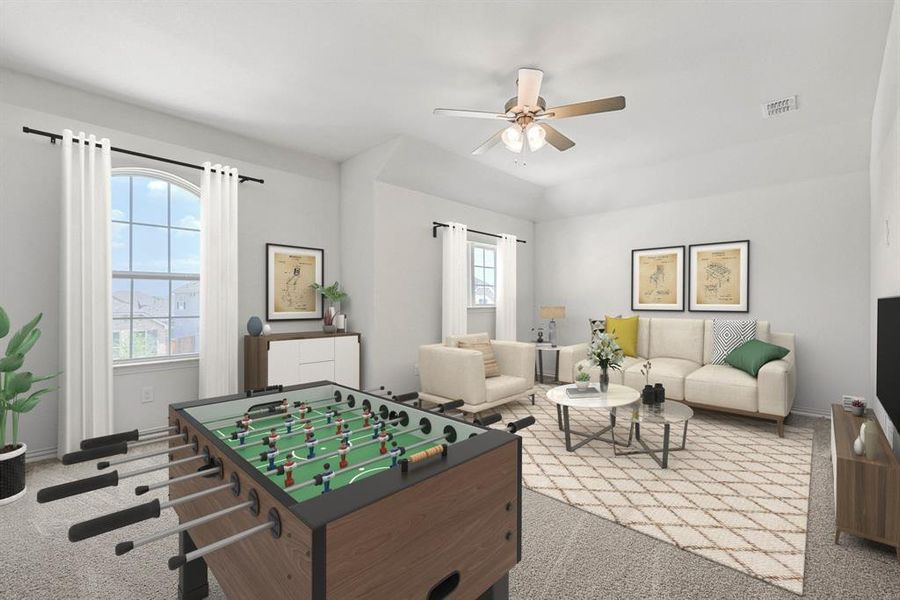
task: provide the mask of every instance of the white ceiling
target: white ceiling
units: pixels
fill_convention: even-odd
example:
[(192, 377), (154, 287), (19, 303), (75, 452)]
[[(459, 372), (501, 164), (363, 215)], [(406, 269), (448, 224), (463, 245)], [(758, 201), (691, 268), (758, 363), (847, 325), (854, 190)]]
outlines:
[[(358, 2), (354, 3), (284, 2), (25, 2), (5, 0), (0, 5), (0, 65), (245, 135), (341, 161), (400, 134), (420, 138), (463, 156), (500, 128), (497, 122), (433, 117), (433, 107), (499, 110), (515, 92), (515, 70), (521, 66), (536, 66), (546, 71), (541, 95), (554, 105), (624, 94), (628, 105), (625, 111), (558, 121), (558, 128), (578, 143), (563, 154), (547, 147), (517, 166), (513, 155), (500, 146), (476, 160), (542, 186), (556, 185), (807, 131), (849, 119), (870, 117), (892, 4), (888, 1), (557, 2)], [(762, 119), (760, 104), (768, 99), (798, 94), (802, 110), (776, 119)]]

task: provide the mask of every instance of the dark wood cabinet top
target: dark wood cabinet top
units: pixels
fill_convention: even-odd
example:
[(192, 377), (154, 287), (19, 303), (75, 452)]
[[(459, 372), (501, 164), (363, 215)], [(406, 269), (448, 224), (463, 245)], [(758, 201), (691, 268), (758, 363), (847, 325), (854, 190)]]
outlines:
[(244, 338), (259, 338), (260, 340), (271, 341), (297, 339), (306, 339), (327, 338), (355, 336), (359, 338), (360, 334), (356, 332), (340, 332), (328, 333), (320, 331), (310, 331), (306, 332), (278, 333), (257, 336), (245, 335)]

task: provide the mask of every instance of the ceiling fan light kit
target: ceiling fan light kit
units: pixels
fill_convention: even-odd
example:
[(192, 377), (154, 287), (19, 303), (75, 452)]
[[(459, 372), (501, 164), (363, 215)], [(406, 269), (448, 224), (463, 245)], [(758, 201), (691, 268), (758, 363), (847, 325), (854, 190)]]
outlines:
[(521, 153), (527, 141), (529, 151), (536, 152), (548, 143), (559, 151), (564, 151), (573, 147), (575, 142), (544, 121), (625, 109), (625, 98), (620, 96), (566, 105), (547, 109), (545, 100), (540, 95), (543, 73), (540, 69), (522, 68), (518, 70), (517, 88), (518, 94), (506, 102), (503, 113), (438, 108), (434, 110), (434, 115), (499, 120), (510, 122), (508, 127), (496, 133), (471, 152), (474, 156), (482, 154), (501, 141), (508, 150), (515, 153)]

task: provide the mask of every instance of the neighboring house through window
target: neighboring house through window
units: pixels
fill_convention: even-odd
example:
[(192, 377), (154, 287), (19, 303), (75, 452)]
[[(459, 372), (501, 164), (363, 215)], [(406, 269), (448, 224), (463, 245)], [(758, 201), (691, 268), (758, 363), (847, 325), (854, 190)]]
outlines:
[(496, 246), (473, 242), (469, 242), (469, 307), (495, 307), (496, 278)]
[(199, 352), (200, 209), (199, 188), (169, 173), (146, 169), (114, 169), (112, 181), (112, 266), (113, 360), (118, 361), (138, 360), (195, 355)]

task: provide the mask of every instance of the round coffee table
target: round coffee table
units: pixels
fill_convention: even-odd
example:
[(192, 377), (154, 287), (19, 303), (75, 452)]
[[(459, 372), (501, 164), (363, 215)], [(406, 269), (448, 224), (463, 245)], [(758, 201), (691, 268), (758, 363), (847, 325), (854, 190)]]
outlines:
[[(614, 431), (616, 416), (616, 408), (636, 403), (640, 396), (639, 392), (627, 386), (616, 384), (609, 384), (608, 392), (586, 397), (569, 397), (566, 390), (578, 388), (576, 384), (561, 385), (551, 389), (547, 392), (547, 398), (556, 405), (559, 429), (564, 432), (566, 450), (572, 452), (590, 441), (598, 439), (615, 445), (615, 435)], [(569, 415), (569, 408), (592, 410), (610, 410), (610, 424), (595, 433), (573, 431), (570, 426)], [(572, 434), (587, 438), (574, 445), (570, 442)], [(610, 431), (611, 439), (605, 439), (600, 436)]]
[[(693, 410), (683, 403), (668, 399), (664, 403), (647, 405), (639, 402), (634, 405), (631, 411), (622, 411), (620, 416), (631, 420), (628, 442), (627, 446), (631, 446), (632, 435), (643, 449), (618, 452), (613, 436), (613, 448), (616, 456), (639, 454), (649, 454), (663, 470), (668, 467), (668, 457), (671, 452), (685, 449), (688, 422), (693, 416)], [(662, 448), (651, 448), (641, 438), (641, 426), (646, 424), (663, 425), (663, 437)], [(677, 425), (683, 423), (683, 433), (680, 447), (670, 448), (670, 430), (672, 425)]]

